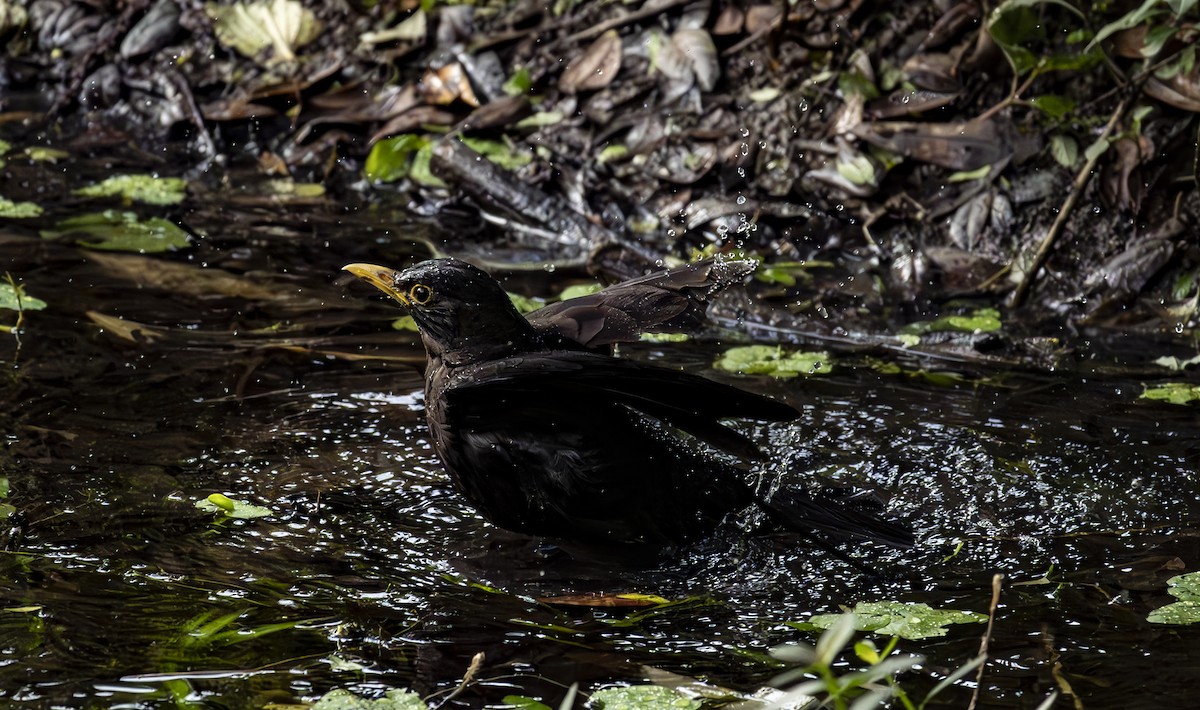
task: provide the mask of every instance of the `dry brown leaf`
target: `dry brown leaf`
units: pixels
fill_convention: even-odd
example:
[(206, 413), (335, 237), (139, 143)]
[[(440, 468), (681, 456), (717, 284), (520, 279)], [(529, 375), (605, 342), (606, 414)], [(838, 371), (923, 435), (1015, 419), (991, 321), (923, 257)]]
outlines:
[(559, 90), (569, 93), (602, 89), (612, 83), (621, 67), (622, 47), (619, 36), (615, 30), (609, 30), (600, 35), (584, 52), (578, 55), (569, 62), (559, 80)]
[(295, 295), (285, 290), (278, 290), (257, 284), (248, 278), (231, 274), (222, 270), (160, 260), (132, 254), (89, 252), (86, 257), (91, 261), (102, 266), (108, 273), (127, 279), (144, 288), (158, 288), (180, 294), (200, 296), (222, 296), (269, 301), (295, 299)]
[(993, 121), (972, 121), (963, 123), (935, 123), (881, 122), (865, 123), (854, 128), (853, 133), (863, 140), (913, 159), (961, 171), (968, 171), (995, 164), (1011, 156), (1013, 151), (1011, 143)]
[(718, 36), (736, 34), (742, 30), (746, 19), (746, 14), (742, 9), (732, 5), (726, 5), (721, 11), (713, 26), (712, 33)]
[(1156, 77), (1151, 77), (1144, 86), (1145, 93), (1160, 101), (1176, 108), (1195, 113), (1200, 113), (1200, 71), (1194, 71), (1188, 74), (1178, 74), (1166, 81), (1160, 80)]
[(751, 6), (747, 11), (745, 17), (745, 31), (749, 34), (755, 34), (761, 31), (765, 31), (777, 22), (782, 12), (778, 4), (762, 4)]
[(704, 91), (711, 91), (720, 75), (720, 66), (716, 48), (711, 36), (705, 30), (697, 28), (680, 28), (672, 35), (671, 42), (687, 59), (691, 67), (697, 85)]
[(478, 107), (480, 103), (474, 92), (463, 66), (458, 62), (452, 62), (440, 68), (427, 70), (421, 80), (419, 88), (423, 100), (427, 103), (442, 105), (448, 105), (460, 100), (464, 103), (473, 107)]

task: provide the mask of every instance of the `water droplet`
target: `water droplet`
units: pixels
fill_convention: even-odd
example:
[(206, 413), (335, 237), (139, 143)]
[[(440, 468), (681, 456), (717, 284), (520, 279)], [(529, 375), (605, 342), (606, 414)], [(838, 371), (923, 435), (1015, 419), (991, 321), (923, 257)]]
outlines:
[(744, 205), (747, 201), (745, 196), (739, 194), (736, 199), (736, 204), (740, 205)]

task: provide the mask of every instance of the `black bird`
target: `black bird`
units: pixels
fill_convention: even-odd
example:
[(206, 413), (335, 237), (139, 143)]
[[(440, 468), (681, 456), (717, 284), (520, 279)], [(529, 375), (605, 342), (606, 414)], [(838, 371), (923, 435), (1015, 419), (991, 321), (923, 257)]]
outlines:
[[(456, 259), (434, 259), (400, 271), (366, 263), (344, 267), (398, 301), (415, 320), (429, 357), (426, 373), (426, 416), (435, 449), (457, 489), (491, 522), (502, 528), (559, 540), (593, 544), (666, 548), (709, 534), (727, 515), (757, 505), (782, 526), (811, 535), (814, 529), (838, 538), (852, 536), (904, 547), (912, 545), (911, 532), (836, 500), (813, 497), (803, 490), (784, 488), (767, 497), (754, 489), (737, 459), (764, 459), (754, 442), (719, 422), (723, 417), (785, 422), (799, 415), (789, 405), (704, 378), (595, 352), (587, 348), (635, 339), (645, 330), (691, 326), (703, 317), (708, 297), (753, 270), (754, 262), (713, 260), (624, 282), (588, 296), (554, 304), (523, 317), (516, 311), (502, 287), (484, 271)], [(699, 440), (724, 456), (708, 451), (689, 439)]]

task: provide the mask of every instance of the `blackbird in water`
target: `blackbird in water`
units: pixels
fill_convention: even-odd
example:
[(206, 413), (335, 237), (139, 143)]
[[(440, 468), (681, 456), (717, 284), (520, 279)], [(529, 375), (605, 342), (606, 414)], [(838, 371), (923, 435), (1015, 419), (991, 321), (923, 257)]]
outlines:
[(780, 422), (797, 418), (798, 412), (787, 404), (694, 375), (596, 352), (595, 347), (637, 339), (643, 331), (693, 326), (703, 318), (709, 297), (753, 270), (755, 262), (712, 260), (620, 283), (585, 297), (560, 302), (522, 317), (501, 286), (483, 270), (457, 259), (433, 259), (400, 271), (364, 263), (344, 267), (399, 302), (415, 321), (428, 355), (425, 403), (432, 444), (457, 489), (486, 518), (498, 527), (557, 540), (606, 546), (668, 549), (711, 533), (724, 518), (758, 505), (780, 526), (810, 535), (816, 530), (832, 538), (859, 537), (905, 548), (912, 544), (911, 532), (839, 500), (814, 496), (804, 489), (784, 487), (767, 496), (749, 482), (745, 461), (766, 458), (750, 439), (721, 423), (726, 417)]

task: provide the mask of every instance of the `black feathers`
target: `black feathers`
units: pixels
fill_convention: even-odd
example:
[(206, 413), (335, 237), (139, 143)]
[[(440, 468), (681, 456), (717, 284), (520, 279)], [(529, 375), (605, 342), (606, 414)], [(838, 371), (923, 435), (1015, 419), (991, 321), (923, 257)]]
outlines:
[[(426, 383), (427, 418), (434, 447), (459, 491), (487, 518), (501, 527), (548, 537), (592, 543), (667, 546), (695, 539), (709, 532), (728, 515), (758, 504), (776, 523), (796, 531), (868, 538), (900, 547), (912, 544), (911, 533), (842, 501), (814, 497), (804, 491), (784, 489), (765, 499), (747, 481), (741, 461), (765, 458), (753, 442), (721, 421), (728, 418), (787, 421), (798, 415), (789, 405), (694, 375), (612, 357), (585, 348), (632, 340), (649, 330), (695, 327), (702, 319), (709, 297), (752, 271), (753, 262), (711, 260), (619, 284), (588, 296), (549, 306), (525, 318), (516, 313), (501, 287), (484, 272), (459, 260), (443, 259), (424, 262), (401, 272), (362, 263), (346, 267), (404, 305), (416, 321), (430, 358)], [(726, 454), (719, 457), (696, 442)]]

